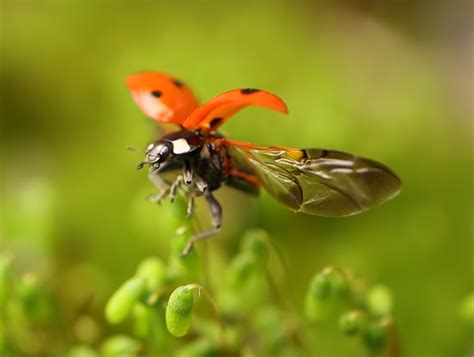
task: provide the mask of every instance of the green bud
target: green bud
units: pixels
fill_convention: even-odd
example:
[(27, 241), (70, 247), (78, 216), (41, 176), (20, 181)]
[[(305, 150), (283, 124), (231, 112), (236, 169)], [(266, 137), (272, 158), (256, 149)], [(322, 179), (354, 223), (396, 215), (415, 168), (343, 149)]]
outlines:
[(305, 302), (305, 311), (307, 318), (314, 321), (318, 321), (326, 319), (331, 309), (332, 305), (330, 300), (331, 288), (331, 271), (327, 270), (324, 270), (313, 277), (306, 295)]
[(136, 340), (130, 337), (123, 335), (117, 335), (108, 339), (103, 343), (101, 347), (100, 352), (101, 357), (136, 357), (139, 353), (141, 348), (141, 344)]
[(53, 305), (51, 303), (51, 297), (48, 291), (44, 287), (36, 275), (29, 273), (23, 276), (16, 288), (17, 298), (21, 304), (27, 320), (39, 322), (41, 321), (45, 322), (51, 317)]
[(308, 319), (312, 321), (320, 321), (325, 320), (328, 316), (332, 308), (332, 304), (331, 300), (323, 300), (317, 299), (311, 294), (307, 293), (305, 301), (305, 314)]
[(40, 287), (37, 276), (33, 274), (27, 274), (22, 277), (17, 288), (17, 294), (18, 298), (23, 304), (29, 308), (36, 304), (37, 301), (40, 297), (41, 292), (40, 291)]
[(87, 344), (92, 344), (97, 341), (100, 336), (100, 329), (96, 321), (90, 316), (86, 315), (81, 315), (83, 316), (78, 317), (75, 322), (73, 326), (74, 336), (75, 334), (76, 339), (82, 343)]
[(140, 300), (146, 292), (146, 284), (144, 279), (139, 277), (135, 277), (126, 281), (113, 295), (109, 300), (106, 306), (105, 313), (106, 317), (109, 322), (114, 324), (123, 321), (130, 313), (134, 304)]
[(75, 346), (70, 350), (69, 350), (66, 356), (67, 357), (97, 357), (97, 353), (92, 349), (86, 346)]
[(241, 252), (247, 252), (254, 255), (258, 263), (263, 266), (267, 265), (269, 255), (268, 234), (264, 230), (258, 229), (253, 229), (255, 230), (250, 230), (244, 235), (241, 246)]
[(382, 316), (390, 314), (392, 312), (393, 304), (393, 297), (391, 292), (386, 286), (380, 285), (376, 285), (369, 290), (367, 297), (367, 303), (370, 311), (378, 316)]
[(341, 331), (347, 335), (351, 336), (359, 334), (365, 327), (365, 321), (364, 317), (362, 313), (358, 311), (351, 311), (341, 316), (339, 323), (339, 328), (340, 326)]
[(174, 290), (170, 296), (166, 309), (166, 324), (170, 333), (177, 337), (184, 336), (189, 330), (191, 325), (193, 304), (193, 294), (191, 289), (187, 286), (181, 286)]
[(381, 349), (384, 345), (387, 337), (387, 334), (385, 326), (381, 321), (377, 321), (371, 323), (368, 325), (364, 335), (364, 343), (369, 349), (373, 351), (377, 351)]
[(152, 326), (151, 325), (152, 313), (151, 309), (142, 303), (139, 302), (134, 305), (133, 309), (134, 331), (135, 335), (142, 338), (148, 336)]
[(460, 317), (466, 322), (474, 325), (474, 293), (470, 293), (462, 302), (460, 308)]
[(320, 300), (325, 300), (329, 298), (331, 293), (331, 287), (332, 283), (331, 278), (331, 272), (325, 270), (318, 274), (314, 277), (310, 284), (309, 292), (313, 298)]
[(7, 299), (9, 288), (9, 284), (11, 280), (11, 260), (12, 260), (10, 256), (6, 254), (0, 254), (0, 307), (4, 305)]
[(136, 272), (135, 276), (139, 277), (144, 278), (146, 283), (148, 292), (152, 292), (157, 290), (161, 286), (162, 286), (166, 278), (166, 268), (163, 262), (159, 259), (155, 257), (151, 257), (142, 261), (139, 265)]
[(218, 349), (215, 343), (205, 338), (201, 338), (188, 344), (184, 347), (177, 351), (176, 357), (193, 357), (214, 356), (218, 356)]
[(335, 270), (330, 274), (331, 286), (332, 291), (333, 291), (336, 296), (342, 299), (347, 299), (349, 296), (350, 291), (350, 287), (348, 281), (347, 281), (345, 276), (339, 271)]
[(229, 280), (232, 287), (236, 288), (240, 288), (244, 286), (248, 282), (250, 278), (258, 269), (257, 260), (254, 255), (247, 253), (241, 253), (233, 259), (229, 268)]

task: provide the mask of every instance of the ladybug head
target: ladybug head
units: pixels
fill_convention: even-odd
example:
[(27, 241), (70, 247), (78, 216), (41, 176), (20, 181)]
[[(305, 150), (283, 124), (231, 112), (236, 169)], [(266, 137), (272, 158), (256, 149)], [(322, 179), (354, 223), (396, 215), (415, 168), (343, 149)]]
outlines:
[(146, 164), (148, 164), (151, 172), (156, 172), (160, 168), (161, 164), (165, 162), (173, 152), (172, 143), (164, 141), (158, 141), (160, 142), (153, 143), (148, 146), (145, 152), (145, 160), (138, 164), (137, 169), (141, 169)]

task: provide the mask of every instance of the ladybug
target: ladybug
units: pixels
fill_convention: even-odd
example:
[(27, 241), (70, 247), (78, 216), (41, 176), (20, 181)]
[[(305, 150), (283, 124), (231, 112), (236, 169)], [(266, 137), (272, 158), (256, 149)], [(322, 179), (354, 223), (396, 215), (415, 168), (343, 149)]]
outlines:
[(163, 136), (158, 140), (148, 145), (145, 152), (145, 158), (136, 168), (141, 169), (146, 165), (149, 169), (149, 177), (159, 191), (150, 198), (157, 202), (169, 196), (173, 201), (179, 189), (185, 193), (188, 200), (187, 215), (192, 216), (195, 197), (204, 196), (209, 205), (213, 228), (207, 231), (201, 232), (190, 238), (182, 254), (187, 255), (195, 242), (218, 233), (222, 224), (222, 208), (212, 193), (224, 184), (251, 194), (257, 194), (262, 187), (277, 200), (292, 210), (320, 216), (347, 216), (357, 214), (384, 203), (398, 194), (401, 186), (400, 180), (394, 172), (386, 166), (375, 161), (339, 151), (323, 149), (299, 149), (276, 146), (263, 146), (224, 138), (218, 131), (219, 127), (240, 110), (248, 106), (254, 105), (285, 113), (289, 111), (281, 98), (267, 91), (251, 88), (236, 89), (225, 92), (200, 105), (191, 90), (181, 81), (172, 76), (157, 72), (141, 72), (127, 77), (126, 83), (137, 106), (150, 118), (159, 123), (171, 123), (177, 125), (177, 130)]

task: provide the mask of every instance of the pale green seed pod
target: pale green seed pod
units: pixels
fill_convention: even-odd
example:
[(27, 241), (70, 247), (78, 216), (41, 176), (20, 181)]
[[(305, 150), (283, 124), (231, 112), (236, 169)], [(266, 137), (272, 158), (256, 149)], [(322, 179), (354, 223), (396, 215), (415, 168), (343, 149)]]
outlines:
[(365, 328), (365, 319), (363, 315), (360, 311), (351, 311), (343, 315), (342, 315), (339, 321), (339, 327), (341, 331), (345, 334), (350, 336), (354, 336), (360, 334)]
[(97, 357), (98, 355), (94, 350), (86, 346), (75, 346), (69, 350), (66, 356), (67, 357)]
[(334, 295), (340, 298), (340, 299), (347, 300), (350, 295), (350, 287), (348, 282), (346, 278), (343, 274), (343, 273), (337, 270), (336, 270), (332, 272), (330, 277), (331, 281), (331, 288), (334, 293)]
[(256, 257), (252, 254), (246, 253), (239, 253), (232, 261), (228, 271), (228, 278), (231, 286), (238, 289), (243, 287), (258, 270), (258, 265)]
[(152, 321), (152, 313), (151, 309), (144, 304), (139, 302), (134, 305), (132, 315), (133, 313), (133, 318), (134, 322), (133, 327), (134, 334), (139, 337), (144, 338), (148, 336), (151, 330), (152, 326), (151, 327)]
[(191, 357), (214, 356), (218, 356), (219, 351), (215, 343), (205, 338), (201, 338), (189, 343), (184, 347), (180, 349), (176, 352), (176, 357)]
[(10, 283), (11, 285), (12, 273), (11, 262), (12, 260), (10, 256), (2, 253), (0, 256), (0, 307), (3, 307), (8, 297)]
[(315, 321), (318, 321), (326, 319), (330, 311), (331, 307), (330, 294), (331, 296), (331, 285), (330, 272), (324, 271), (314, 276), (311, 282), (305, 298), (305, 313), (308, 319)]
[(135, 303), (139, 301), (143, 297), (146, 292), (146, 283), (144, 279), (140, 277), (135, 277), (126, 281), (113, 295), (109, 300), (106, 306), (105, 313), (106, 317), (109, 322), (114, 324), (123, 321), (130, 313)]
[(386, 327), (381, 321), (374, 321), (368, 325), (364, 335), (364, 340), (363, 338), (365, 344), (370, 350), (377, 351), (383, 348), (387, 338), (387, 334)]
[(474, 293), (472, 293), (462, 300), (459, 310), (460, 317), (461, 317), (463, 321), (474, 326)]
[(305, 301), (305, 314), (308, 319), (312, 321), (320, 321), (325, 320), (328, 316), (332, 308), (332, 304), (331, 300), (323, 300), (315, 299), (311, 294), (307, 294)]
[(117, 335), (107, 339), (102, 345), (100, 351), (100, 357), (134, 357), (138, 356), (140, 351), (142, 347), (140, 343), (136, 340), (130, 337), (123, 335)]
[(242, 252), (247, 252), (255, 256), (258, 263), (263, 267), (267, 264), (269, 256), (268, 234), (264, 230), (258, 229), (254, 229), (246, 232), (242, 240), (241, 249)]
[(386, 286), (382, 285), (376, 285), (370, 289), (367, 295), (367, 302), (369, 310), (375, 315), (380, 316), (388, 315), (392, 312), (393, 306), (393, 297), (391, 292)]
[(192, 290), (187, 286), (181, 286), (174, 290), (170, 296), (166, 310), (166, 324), (170, 333), (177, 337), (184, 336), (189, 330), (191, 325), (192, 317), (193, 302), (194, 300)]
[(153, 257), (149, 257), (141, 262), (138, 267), (135, 276), (139, 277), (144, 278), (146, 283), (148, 292), (153, 292), (163, 285), (166, 279), (166, 268), (164, 263), (159, 258)]
[(16, 290), (17, 294), (17, 298), (28, 308), (35, 304), (40, 297), (41, 292), (40, 291), (40, 285), (37, 276), (31, 273), (24, 275), (20, 281), (18, 285)]
[(309, 291), (315, 299), (321, 300), (325, 300), (329, 298), (331, 293), (332, 287), (331, 272), (326, 271), (322, 271), (314, 277), (310, 284)]

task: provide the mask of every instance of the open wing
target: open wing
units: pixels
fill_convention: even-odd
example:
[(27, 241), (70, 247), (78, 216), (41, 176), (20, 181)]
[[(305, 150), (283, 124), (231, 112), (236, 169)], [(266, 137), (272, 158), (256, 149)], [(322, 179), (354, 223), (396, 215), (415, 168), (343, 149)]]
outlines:
[(200, 129), (205, 131), (210, 130), (216, 130), (223, 122), (242, 109), (247, 106), (254, 105), (263, 107), (287, 113), (287, 108), (284, 102), (277, 96), (271, 93), (261, 90), (247, 88), (245, 89), (237, 89), (222, 93), (210, 100), (193, 111), (183, 124), (184, 127), (191, 130)]
[(199, 105), (198, 101), (195, 97), (190, 89), (182, 82), (168, 75), (157, 72), (141, 72), (127, 77), (126, 83), (137, 106), (149, 117), (157, 122), (166, 123), (172, 123), (182, 125), (185, 120)]
[(401, 185), (400, 179), (387, 167), (380, 163), (346, 153), (332, 150), (320, 149), (296, 149), (277, 147), (263, 147), (231, 140), (227, 140), (229, 146), (238, 150), (245, 156), (255, 172), (261, 184), (273, 197), (293, 210), (321, 216), (345, 216), (357, 214), (379, 205), (394, 197), (399, 193)]

